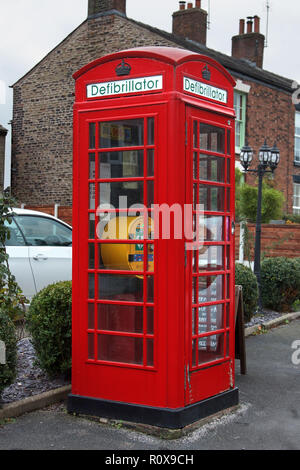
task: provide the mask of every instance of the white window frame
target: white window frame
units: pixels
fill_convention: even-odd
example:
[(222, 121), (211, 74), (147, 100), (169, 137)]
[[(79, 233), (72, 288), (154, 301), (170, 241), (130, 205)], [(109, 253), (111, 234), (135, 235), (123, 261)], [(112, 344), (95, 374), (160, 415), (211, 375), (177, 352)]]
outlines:
[(296, 124), (297, 124), (297, 117), (300, 122), (300, 112), (298, 111), (296, 111), (295, 115), (295, 132), (294, 151), (294, 162), (297, 166), (299, 165), (300, 167), (300, 150), (296, 154), (296, 143), (297, 141), (299, 145), (297, 146), (300, 148), (300, 125), (299, 128)]
[(300, 214), (300, 184), (298, 183), (293, 183), (293, 214)]
[(238, 146), (235, 140), (235, 152), (239, 154), (241, 149), (245, 144), (246, 121), (246, 113), (247, 95), (251, 89), (250, 85), (245, 84), (241, 80), (237, 80), (236, 85), (234, 91), (234, 96), (242, 96), (241, 115), (241, 119), (238, 119), (239, 113), (237, 108), (235, 105), (236, 119), (236, 136), (237, 134), (237, 125), (240, 124), (240, 141)]

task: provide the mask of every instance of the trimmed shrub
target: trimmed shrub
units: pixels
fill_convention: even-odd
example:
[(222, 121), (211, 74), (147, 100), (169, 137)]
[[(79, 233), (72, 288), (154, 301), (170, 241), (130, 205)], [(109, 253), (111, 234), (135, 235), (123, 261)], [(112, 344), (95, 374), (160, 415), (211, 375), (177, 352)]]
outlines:
[(263, 306), (278, 311), (283, 312), (292, 311), (292, 304), (300, 297), (300, 265), (299, 260), (282, 257), (276, 257), (263, 260), (261, 267), (261, 293)]
[(0, 308), (0, 340), (5, 343), (6, 351), (6, 364), (0, 364), (0, 397), (3, 390), (7, 387), (12, 383), (13, 383), (16, 376), (17, 356), (17, 346), (16, 333), (14, 324), (7, 314), (5, 314)]
[(72, 299), (72, 281), (62, 281), (48, 286), (34, 296), (26, 315), (26, 326), (32, 337), (32, 343), (36, 351), (38, 365), (51, 376), (64, 374), (65, 376), (69, 376), (71, 369), (71, 321)]
[(258, 296), (258, 289), (257, 280), (255, 275), (250, 268), (240, 263), (235, 263), (235, 284), (243, 287), (244, 316), (245, 322), (249, 322), (251, 319), (255, 311), (257, 306)]

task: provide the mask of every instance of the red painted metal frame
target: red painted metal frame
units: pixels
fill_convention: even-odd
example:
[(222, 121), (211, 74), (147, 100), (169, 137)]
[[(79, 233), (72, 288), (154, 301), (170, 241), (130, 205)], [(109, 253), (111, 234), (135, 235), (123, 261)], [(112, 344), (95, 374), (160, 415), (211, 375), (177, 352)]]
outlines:
[[(154, 273), (145, 271), (147, 247), (152, 240), (144, 243), (144, 270), (134, 273), (138, 275), (154, 275), (154, 303), (148, 304), (145, 290), (142, 302), (130, 302), (98, 299), (93, 302), (88, 299), (88, 274), (99, 273), (125, 275), (132, 272), (107, 270), (88, 269), (88, 242), (93, 243), (88, 231), (88, 185), (89, 181), (88, 154), (100, 151), (96, 149), (89, 149), (88, 122), (94, 122), (156, 117), (156, 136), (155, 147), (156, 151), (154, 177), (149, 177), (145, 174), (133, 181), (155, 181), (154, 203), (178, 204), (182, 206), (190, 200), (189, 188), (192, 184), (191, 163), (191, 124), (192, 119), (209, 121), (208, 115), (204, 118), (202, 113), (210, 113), (212, 122), (219, 123), (231, 119), (231, 171), (234, 176), (234, 139), (233, 80), (226, 70), (212, 59), (179, 49), (167, 48), (143, 48), (113, 54), (89, 64), (75, 74), (76, 84), (76, 101), (74, 107), (74, 161), (73, 184), (74, 189), (73, 244), (73, 349), (72, 394), (81, 396), (167, 408), (178, 408), (216, 394), (233, 387), (234, 335), (233, 311), (234, 295), (234, 264), (232, 236), (230, 243), (231, 250), (230, 269), (231, 276), (230, 297), (231, 310), (230, 317), (230, 353), (225, 362), (212, 364), (205, 368), (199, 367), (192, 371), (191, 350), (192, 338), (191, 323), (191, 255), (185, 260), (185, 239), (154, 240)], [(154, 365), (148, 366), (145, 357), (143, 364), (132, 364), (92, 360), (87, 359), (87, 335), (92, 332), (96, 341), (97, 334), (107, 334), (111, 332), (88, 328), (87, 303), (95, 303), (95, 317), (97, 304), (144, 306), (144, 322), (146, 304), (155, 306), (154, 333), (150, 336), (145, 329), (142, 334), (132, 333), (125, 335), (130, 337), (155, 338)], [(116, 96), (91, 100), (86, 98), (86, 84), (118, 80), (115, 73), (116, 67), (123, 58), (131, 65), (131, 78), (161, 74), (164, 82), (162, 91), (126, 96)], [(205, 65), (209, 66), (212, 75), (210, 83), (228, 91), (228, 101), (226, 105), (218, 103), (183, 92), (183, 76), (189, 76), (205, 82), (202, 76), (202, 70)], [(234, 182), (231, 186), (231, 211), (227, 215), (232, 222), (234, 215)], [(99, 182), (117, 181), (105, 178), (96, 183), (96, 198)], [(144, 140), (144, 145), (136, 148), (143, 150), (145, 160), (147, 147)], [(118, 243), (136, 243), (130, 240), (118, 240)], [(114, 335), (122, 337), (125, 333), (114, 331)], [(95, 274), (95, 292), (97, 292), (97, 283)], [(100, 243), (114, 243), (110, 240)], [(145, 191), (144, 202), (148, 198)], [(123, 150), (116, 148), (104, 150)]]

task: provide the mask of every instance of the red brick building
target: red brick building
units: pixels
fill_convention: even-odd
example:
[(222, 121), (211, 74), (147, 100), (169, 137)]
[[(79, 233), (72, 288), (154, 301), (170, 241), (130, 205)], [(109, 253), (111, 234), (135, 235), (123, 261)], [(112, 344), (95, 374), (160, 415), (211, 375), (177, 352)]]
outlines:
[(218, 61), (230, 72), (237, 82), (235, 91), (236, 125), (236, 156), (246, 140), (257, 151), (266, 139), (272, 146), (275, 140), (281, 152), (281, 163), (275, 173), (275, 184), (284, 194), (286, 202), (285, 212), (294, 212), (300, 211), (300, 110), (296, 110), (292, 100), (293, 81), (263, 70), (264, 36), (260, 33), (258, 17), (240, 21), (239, 34), (232, 38), (232, 56), (208, 48), (206, 44), (207, 12), (202, 9), (200, 0), (195, 0), (195, 4), (179, 1), (179, 10), (173, 13), (173, 31), (168, 33), (126, 17), (126, 0), (88, 0), (88, 18), (13, 86), (14, 98), (12, 133), (12, 192), (21, 204), (35, 206), (59, 204), (65, 206), (72, 206), (72, 113), (74, 85), (73, 73), (87, 63), (97, 58), (119, 50), (143, 46), (166, 46), (183, 48), (209, 56)]

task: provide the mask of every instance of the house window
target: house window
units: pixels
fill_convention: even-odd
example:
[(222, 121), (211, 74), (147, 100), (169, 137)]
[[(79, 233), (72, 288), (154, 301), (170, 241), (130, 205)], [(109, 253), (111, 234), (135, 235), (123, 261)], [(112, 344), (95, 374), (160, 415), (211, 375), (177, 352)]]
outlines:
[(293, 213), (296, 214), (300, 214), (300, 184), (296, 183), (294, 183), (293, 188), (294, 188), (293, 197)]
[(235, 134), (235, 149), (236, 153), (239, 153), (241, 148), (244, 146), (245, 142), (246, 115), (246, 94), (235, 90), (234, 93), (234, 108), (236, 113)]
[(298, 165), (300, 165), (300, 112), (296, 112), (295, 115), (295, 143), (294, 158), (294, 162)]

